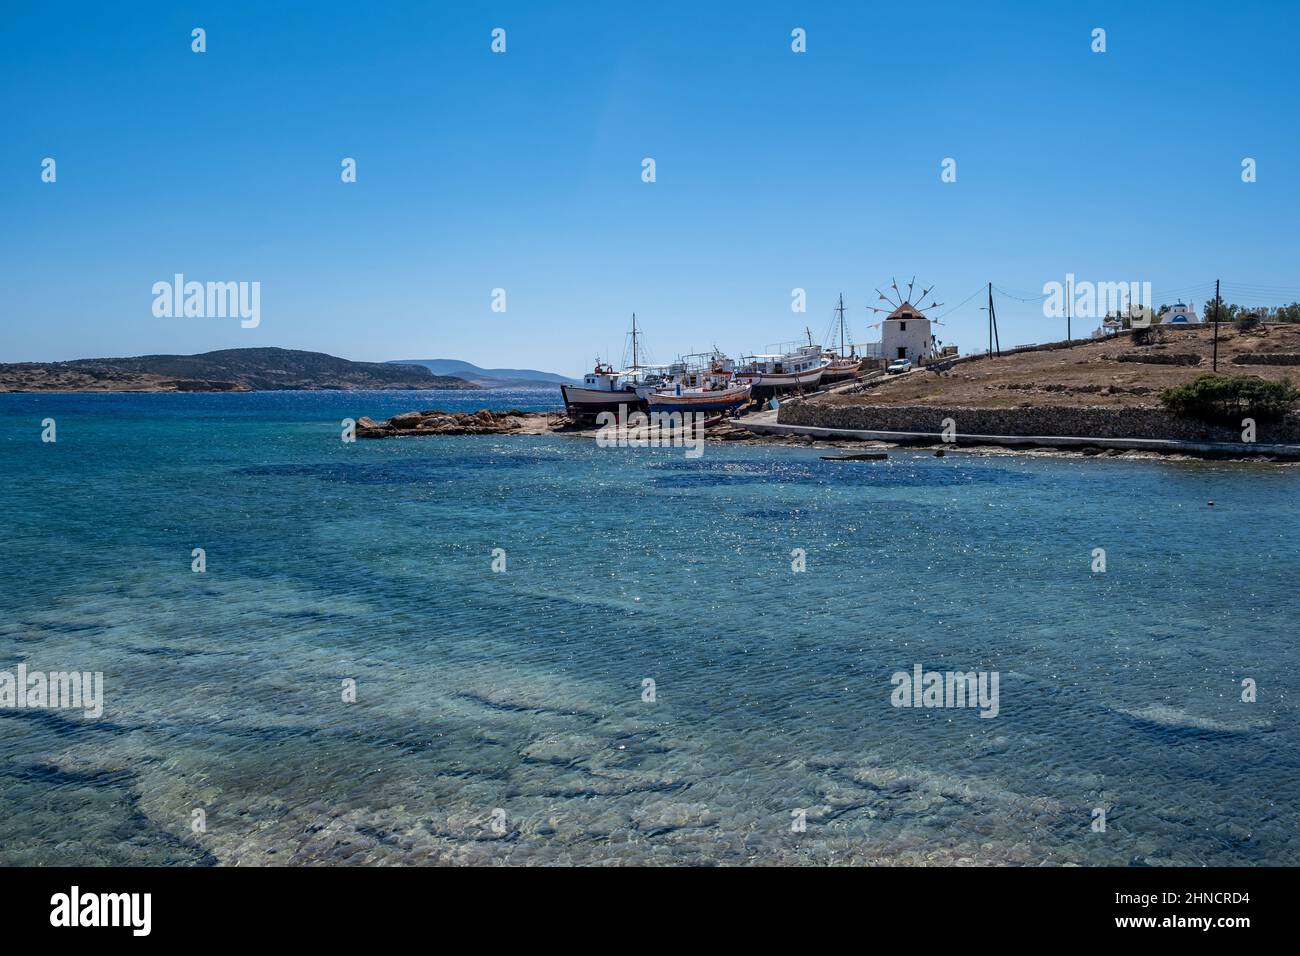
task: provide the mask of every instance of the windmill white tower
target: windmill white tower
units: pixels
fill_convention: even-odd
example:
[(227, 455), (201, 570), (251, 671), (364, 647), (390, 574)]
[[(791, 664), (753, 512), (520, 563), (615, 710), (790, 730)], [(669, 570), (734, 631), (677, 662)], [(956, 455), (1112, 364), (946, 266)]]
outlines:
[[(933, 327), (937, 322), (927, 314), (943, 305), (933, 300), (928, 304), (912, 305), (912, 294), (915, 282), (914, 276), (905, 295), (891, 278), (891, 288), (898, 301), (877, 289), (879, 300), (886, 302), (890, 308), (869, 307), (875, 313), (887, 313), (881, 323), (882, 356), (887, 363), (902, 358), (916, 364), (937, 354)], [(916, 301), (922, 304), (933, 290), (933, 285), (923, 291)]]

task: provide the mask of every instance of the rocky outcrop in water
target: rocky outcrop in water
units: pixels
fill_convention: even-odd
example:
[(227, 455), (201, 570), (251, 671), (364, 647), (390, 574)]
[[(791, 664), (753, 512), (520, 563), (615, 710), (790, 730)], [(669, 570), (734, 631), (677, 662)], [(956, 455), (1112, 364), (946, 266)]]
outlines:
[(484, 408), (472, 413), (457, 413), (434, 410), (405, 412), (394, 416), (385, 422), (376, 422), (367, 416), (357, 419), (356, 433), (358, 437), (377, 438), (415, 435), (545, 434), (564, 424), (568, 420), (555, 420), (555, 416), (542, 412), (525, 412), (518, 410), (494, 412)]

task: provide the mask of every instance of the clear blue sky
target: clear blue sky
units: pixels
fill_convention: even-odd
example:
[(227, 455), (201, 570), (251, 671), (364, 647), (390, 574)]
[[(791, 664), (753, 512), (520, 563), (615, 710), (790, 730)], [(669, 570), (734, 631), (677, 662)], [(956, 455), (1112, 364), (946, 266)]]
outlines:
[[(1153, 282), (1157, 303), (1213, 282), (1299, 288), (1300, 6), (1294, 3), (457, 3), (172, 3), (9, 5), (0, 39), (0, 328), (0, 362), (270, 345), (318, 350), (363, 360), (437, 356), (577, 373), (597, 355), (620, 352), (630, 313), (637, 311), (656, 359), (716, 344), (732, 354), (828, 328), (836, 295), (845, 294), (856, 339), (875, 339), (864, 310), (891, 275), (935, 284), (938, 298), (954, 307), (986, 281), (1032, 296), (1069, 270), (1084, 280)], [(190, 279), (261, 281), (262, 324), (251, 330), (230, 319), (153, 317), (151, 285), (179, 271)], [(1003, 345), (1062, 337), (1037, 304), (998, 300)], [(980, 297), (949, 313), (939, 337), (969, 350), (984, 344)], [(359, 183), (340, 183), (342, 157), (357, 158)], [(791, 288), (808, 289), (808, 314), (790, 312)], [(807, 29), (808, 53), (791, 53), (791, 28)], [(490, 53), (492, 28), (507, 29), (507, 54)], [(190, 29), (206, 28), (208, 52), (191, 53)], [(43, 157), (57, 159), (58, 183), (40, 182)], [(1241, 182), (1242, 158), (1258, 160), (1258, 183)], [(1107, 53), (1090, 52), (1092, 28), (1107, 29)], [(508, 312), (490, 311), (492, 288), (507, 289)], [(957, 159), (957, 183), (939, 181), (944, 157)], [(641, 182), (642, 157), (657, 160), (657, 183)]]

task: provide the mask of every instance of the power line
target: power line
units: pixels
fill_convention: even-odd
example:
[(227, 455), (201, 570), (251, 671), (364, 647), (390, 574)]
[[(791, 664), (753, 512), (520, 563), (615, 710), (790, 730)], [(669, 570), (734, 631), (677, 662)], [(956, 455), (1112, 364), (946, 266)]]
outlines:
[(935, 321), (944, 316), (949, 315), (958, 310), (986, 290), (986, 285), (981, 285), (973, 293), (960, 303), (949, 309), (934, 316)]
[(993, 291), (1010, 299), (1021, 302), (1038, 302), (1048, 297), (1051, 293), (1045, 293), (1026, 296), (1017, 295), (1012, 292), (993, 285)]

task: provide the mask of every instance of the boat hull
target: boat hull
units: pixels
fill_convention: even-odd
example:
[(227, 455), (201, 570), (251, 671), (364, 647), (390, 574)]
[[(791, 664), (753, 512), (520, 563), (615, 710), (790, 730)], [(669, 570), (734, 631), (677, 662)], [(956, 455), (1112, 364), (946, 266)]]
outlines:
[(827, 384), (845, 381), (856, 377), (859, 371), (860, 363), (856, 362), (834, 362), (823, 374), (820, 384)]
[(568, 385), (560, 385), (567, 415), (575, 419), (591, 419), (603, 412), (619, 414), (621, 406), (629, 412), (645, 409), (645, 403), (634, 390), (609, 391)]
[(807, 371), (790, 374), (746, 373), (736, 376), (749, 382), (754, 397), (766, 397), (796, 389), (815, 389), (822, 379), (828, 365)]
[(647, 400), (649, 410), (663, 412), (691, 411), (698, 412), (721, 412), (737, 410), (749, 402), (751, 394), (751, 387), (747, 385), (711, 391), (701, 390), (683, 390), (679, 393), (673, 392), (663, 392), (650, 395)]

